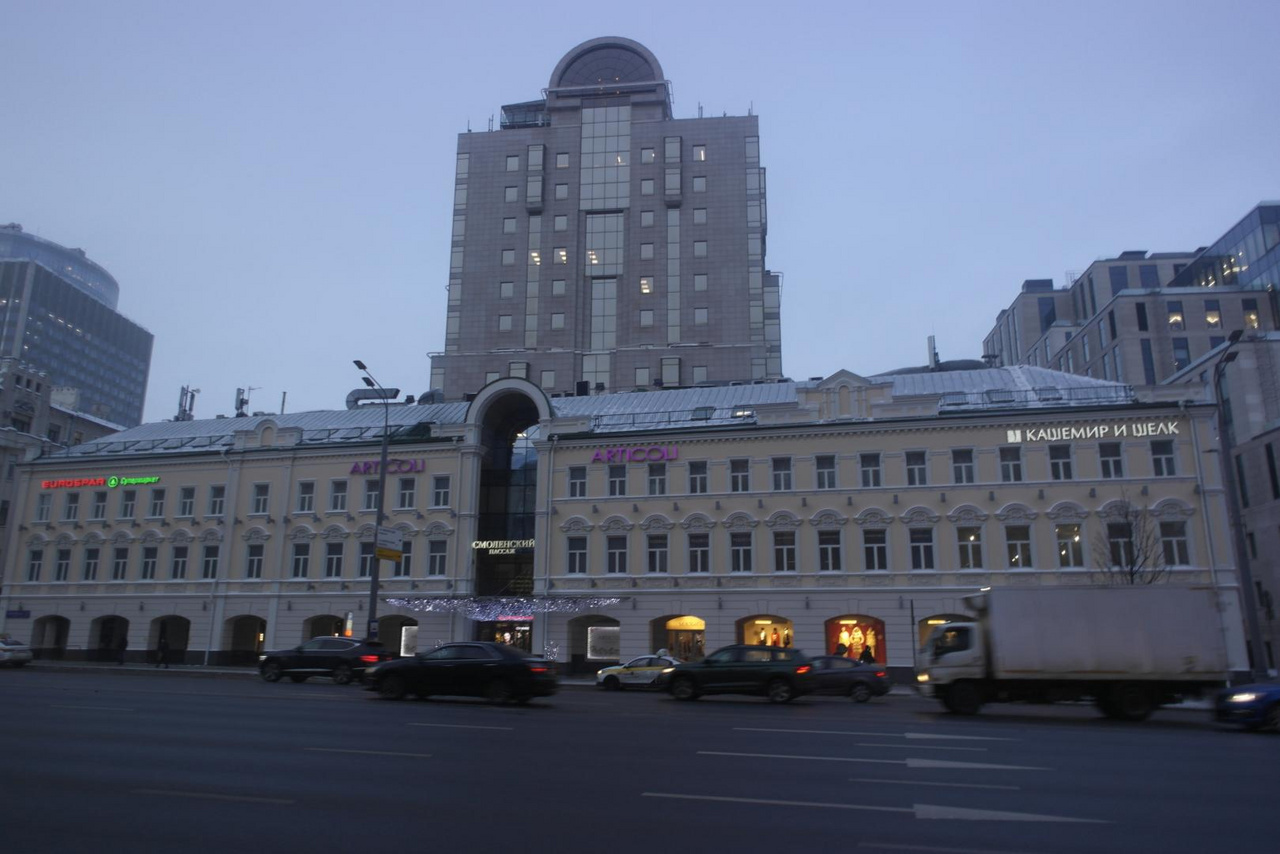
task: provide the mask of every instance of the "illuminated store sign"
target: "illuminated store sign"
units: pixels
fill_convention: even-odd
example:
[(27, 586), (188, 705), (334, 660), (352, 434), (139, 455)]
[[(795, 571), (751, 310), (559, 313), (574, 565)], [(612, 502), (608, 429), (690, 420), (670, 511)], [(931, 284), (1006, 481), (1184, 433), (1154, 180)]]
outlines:
[[(425, 471), (425, 459), (388, 459), (386, 472), (390, 474), (401, 473), (413, 473)], [(349, 474), (355, 475), (375, 475), (379, 473), (380, 465), (380, 460), (372, 461), (358, 461), (353, 464)]]
[(45, 489), (80, 488), (105, 486), (112, 489), (122, 486), (128, 486), (154, 484), (160, 482), (161, 478), (157, 476), (139, 477), (126, 477), (110, 476), (112, 477), (80, 478), (41, 480), (41, 486)]
[(656, 462), (678, 459), (678, 445), (669, 445), (667, 446), (646, 446), (607, 448), (600, 448), (596, 450), (592, 458), (592, 462), (620, 463), (625, 462)]
[(517, 549), (534, 549), (535, 539), (525, 539), (523, 540), (507, 540), (473, 541), (471, 545), (472, 550), (482, 551), (491, 555), (515, 554)]
[(1015, 444), (1029, 442), (1055, 442), (1077, 440), (1123, 438), (1142, 438), (1165, 435), (1180, 435), (1179, 426), (1177, 421), (1160, 421), (1156, 422), (1124, 423), (1020, 429), (1007, 429), (1007, 442)]

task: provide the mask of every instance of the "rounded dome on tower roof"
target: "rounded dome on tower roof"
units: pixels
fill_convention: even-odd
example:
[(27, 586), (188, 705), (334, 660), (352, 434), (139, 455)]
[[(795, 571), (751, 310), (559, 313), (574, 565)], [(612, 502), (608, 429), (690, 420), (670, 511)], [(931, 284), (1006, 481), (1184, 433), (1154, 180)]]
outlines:
[(587, 41), (570, 50), (557, 65), (551, 76), (549, 88), (554, 89), (616, 84), (629, 84), (664, 81), (664, 76), (661, 67), (656, 58), (647, 48), (635, 41), (620, 37), (602, 37)]

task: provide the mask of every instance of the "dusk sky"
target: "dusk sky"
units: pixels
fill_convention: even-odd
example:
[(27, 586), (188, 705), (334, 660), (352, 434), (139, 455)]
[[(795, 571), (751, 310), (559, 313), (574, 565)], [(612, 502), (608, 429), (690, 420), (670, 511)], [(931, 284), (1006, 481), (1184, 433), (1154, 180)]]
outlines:
[(630, 3), (608, 4), (329, 2), (80, 2), (0, 0), (0, 220), (66, 246), (82, 248), (120, 282), (120, 311), (156, 335), (145, 420), (171, 419), (183, 384), (199, 388), (196, 418), (232, 413), (235, 387), (254, 387), (250, 410), (290, 411), (339, 408), (360, 379), (351, 359), (362, 359), (382, 383), (416, 395), (429, 388), (429, 352), (442, 349), (456, 134), (496, 127), (501, 104), (539, 98), (555, 65), (573, 46), (597, 36), (628, 36), (653, 50), (673, 86), (676, 116), (758, 114), (768, 185), (768, 267), (782, 273), (783, 373), (798, 380), (845, 369), (866, 375), (924, 362), (931, 333), (943, 359), (979, 357), (984, 336), (1027, 278), (1055, 279), (1126, 250), (1189, 251), (1214, 241), (1261, 200), (1280, 198), (1280, 121), (1275, 70), (1280, 4), (1272, 0), (1193, 2)]

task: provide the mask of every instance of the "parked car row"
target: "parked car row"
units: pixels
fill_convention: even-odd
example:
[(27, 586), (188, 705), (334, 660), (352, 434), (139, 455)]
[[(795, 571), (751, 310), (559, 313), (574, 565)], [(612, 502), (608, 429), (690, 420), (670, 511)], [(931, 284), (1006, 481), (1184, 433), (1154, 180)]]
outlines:
[(809, 657), (800, 650), (773, 646), (747, 645), (731, 645), (715, 651), (699, 662), (685, 662), (666, 668), (659, 678), (659, 684), (678, 700), (694, 700), (703, 695), (720, 694), (742, 694), (766, 696), (771, 702), (784, 703), (807, 694), (847, 696), (860, 703), (888, 693), (891, 683), (884, 669), (838, 656)]

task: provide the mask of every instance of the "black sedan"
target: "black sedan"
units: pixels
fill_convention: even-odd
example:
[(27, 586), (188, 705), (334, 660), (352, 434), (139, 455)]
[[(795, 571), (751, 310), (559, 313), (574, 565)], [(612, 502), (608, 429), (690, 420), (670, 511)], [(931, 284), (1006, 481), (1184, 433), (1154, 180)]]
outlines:
[(410, 693), (422, 698), (434, 696), (458, 696), (481, 697), (497, 704), (513, 700), (524, 704), (533, 698), (553, 695), (557, 689), (554, 664), (507, 645), (487, 642), (447, 643), (426, 653), (380, 664), (367, 670), (364, 677), (365, 687), (386, 699), (400, 699)]
[(874, 664), (864, 664), (841, 656), (820, 656), (812, 659), (812, 672), (815, 685), (813, 693), (846, 696), (861, 704), (873, 698), (887, 694), (892, 684), (884, 668)]
[(259, 669), (261, 677), (268, 682), (278, 682), (284, 675), (294, 682), (302, 682), (314, 675), (331, 677), (336, 684), (347, 684), (359, 676), (370, 666), (395, 656), (378, 641), (362, 641), (340, 637), (316, 637), (294, 648), (267, 652), (259, 656)]

